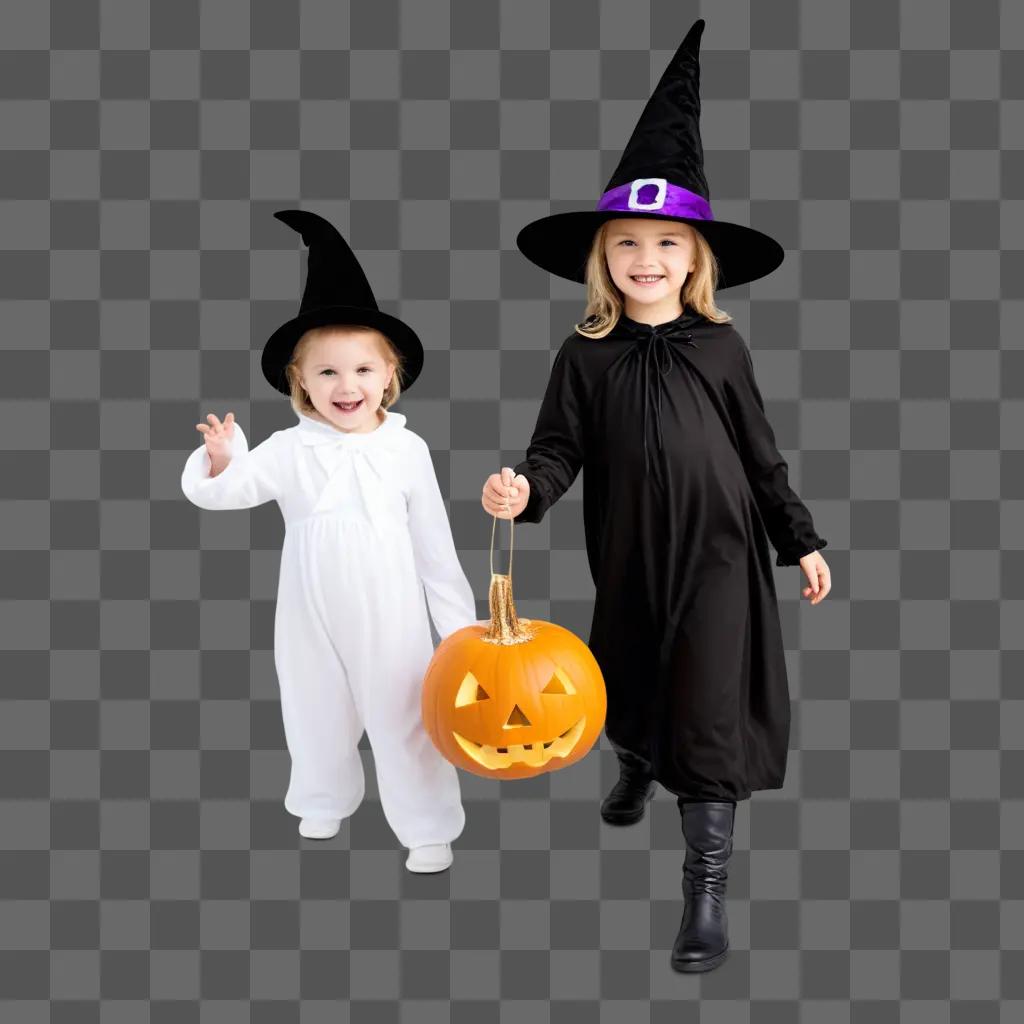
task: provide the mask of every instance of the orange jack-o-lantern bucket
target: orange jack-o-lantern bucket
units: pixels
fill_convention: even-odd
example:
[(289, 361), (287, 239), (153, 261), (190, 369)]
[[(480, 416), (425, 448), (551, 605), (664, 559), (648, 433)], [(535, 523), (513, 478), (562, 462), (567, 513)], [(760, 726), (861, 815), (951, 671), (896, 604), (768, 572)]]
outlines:
[(493, 573), (494, 528), (492, 524), (491, 554), (490, 623), (467, 626), (446, 637), (436, 650), (425, 675), (422, 693), (422, 717), (429, 736), (442, 755), (457, 767), (491, 779), (523, 779), (566, 767), (582, 758), (597, 740), (604, 725), (607, 703), (603, 677), (597, 661), (585, 643), (567, 629), (550, 622), (517, 618), (513, 601), (511, 581), (511, 534), (508, 575)]

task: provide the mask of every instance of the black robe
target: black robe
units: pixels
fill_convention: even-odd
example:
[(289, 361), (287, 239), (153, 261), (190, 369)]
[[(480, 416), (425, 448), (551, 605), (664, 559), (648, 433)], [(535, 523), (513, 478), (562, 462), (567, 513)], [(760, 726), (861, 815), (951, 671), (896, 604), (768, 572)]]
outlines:
[(652, 327), (621, 317), (612, 332), (598, 341), (573, 333), (556, 356), (526, 458), (514, 467), (530, 481), (530, 500), (516, 522), (537, 523), (583, 469), (586, 550), (596, 592), (589, 645), (603, 672), (609, 701), (605, 729), (609, 741), (650, 761), (656, 781), (681, 798), (696, 800), (745, 800), (755, 790), (783, 787), (790, 729), (790, 697), (768, 538), (778, 552), (777, 565), (788, 566), (828, 543), (816, 534), (809, 512), (788, 484), (788, 467), (776, 446), (745, 341), (731, 325), (713, 323), (686, 307), (678, 319)]

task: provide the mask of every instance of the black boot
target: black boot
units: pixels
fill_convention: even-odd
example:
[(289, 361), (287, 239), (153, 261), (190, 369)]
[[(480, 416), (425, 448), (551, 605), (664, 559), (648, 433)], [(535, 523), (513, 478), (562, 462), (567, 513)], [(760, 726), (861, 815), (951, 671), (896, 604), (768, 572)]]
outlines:
[(729, 949), (726, 898), (727, 865), (732, 851), (735, 802), (706, 801), (696, 802), (679, 800), (683, 832), (687, 846), (683, 870), (683, 888), (685, 908), (680, 929), (671, 953), (671, 966), (677, 971), (685, 973), (711, 971), (726, 960)]
[(620, 777), (601, 805), (601, 816), (605, 822), (614, 825), (629, 825), (640, 821), (644, 816), (646, 805), (654, 796), (656, 785), (652, 778), (651, 765), (646, 759), (611, 742), (619, 762)]

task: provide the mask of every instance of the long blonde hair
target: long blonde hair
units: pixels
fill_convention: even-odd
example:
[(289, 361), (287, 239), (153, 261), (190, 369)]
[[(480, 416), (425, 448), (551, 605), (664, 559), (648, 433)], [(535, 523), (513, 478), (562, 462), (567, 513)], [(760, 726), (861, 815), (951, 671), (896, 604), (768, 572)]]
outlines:
[(396, 367), (382, 397), (381, 408), (388, 409), (397, 401), (401, 393), (402, 356), (386, 336), (374, 328), (365, 325), (329, 324), (309, 329), (300, 338), (296, 344), (286, 370), (292, 408), (298, 413), (309, 415), (317, 413), (308, 393), (301, 384), (299, 365), (305, 353), (313, 342), (338, 330), (371, 334), (376, 336), (378, 352), (387, 364)]
[[(605, 255), (605, 241), (612, 220), (606, 220), (595, 233), (586, 264), (587, 303), (583, 321), (575, 326), (580, 335), (593, 339), (604, 338), (613, 328), (624, 311), (624, 297), (611, 278)], [(716, 305), (714, 293), (718, 278), (718, 267), (716, 258), (705, 238), (693, 225), (689, 225), (693, 231), (695, 246), (694, 250), (695, 270), (687, 276), (680, 294), (681, 302), (716, 324), (730, 322), (732, 317)]]

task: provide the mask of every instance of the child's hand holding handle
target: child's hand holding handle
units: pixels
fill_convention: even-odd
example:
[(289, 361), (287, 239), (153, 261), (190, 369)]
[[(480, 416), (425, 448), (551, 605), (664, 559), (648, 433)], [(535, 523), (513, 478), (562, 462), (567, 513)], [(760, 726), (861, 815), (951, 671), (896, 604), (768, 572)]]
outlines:
[(222, 423), (214, 414), (207, 414), (208, 425), (201, 423), (196, 425), (196, 429), (202, 433), (211, 465), (210, 476), (214, 477), (224, 470), (231, 460), (232, 442), (234, 435), (234, 412), (229, 412)]
[(505, 519), (512, 519), (523, 511), (528, 503), (530, 492), (529, 482), (522, 474), (514, 475), (511, 468), (503, 467), (500, 474), (492, 474), (485, 483), (482, 494), (483, 509), (493, 516)]

